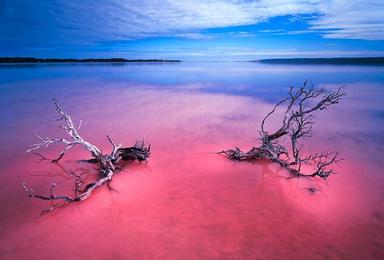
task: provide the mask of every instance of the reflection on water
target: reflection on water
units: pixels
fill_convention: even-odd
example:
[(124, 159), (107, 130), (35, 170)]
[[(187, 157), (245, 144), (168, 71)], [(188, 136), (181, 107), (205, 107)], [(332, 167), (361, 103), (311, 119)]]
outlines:
[[(119, 258), (126, 256), (134, 259), (181, 258), (201, 259), (206, 258), (234, 259), (275, 258), (319, 258), (376, 259), (383, 257), (384, 225), (382, 160), (384, 139), (383, 130), (384, 69), (368, 67), (306, 66), (271, 66), (248, 63), (184, 63), (180, 64), (109, 66), (48, 66), (29, 68), (0, 68), (1, 173), (0, 255), (4, 258)], [(345, 160), (337, 169), (338, 174), (329, 178), (328, 183), (316, 180), (296, 179), (288, 180), (279, 177), (285, 173), (275, 165), (266, 162), (235, 163), (213, 153), (236, 145), (246, 150), (257, 142), (260, 121), (278, 99), (284, 96), (290, 84), (301, 84), (306, 77), (319, 85), (333, 88), (345, 83), (348, 95), (342, 103), (315, 117), (314, 137), (305, 143), (307, 152), (330, 150), (339, 151)], [(89, 157), (82, 149), (74, 149), (59, 166), (44, 161), (24, 152), (27, 145), (36, 141), (33, 134), (38, 133), (44, 136), (60, 136), (63, 132), (52, 123), (42, 122), (40, 118), (53, 118), (55, 114), (50, 98), (57, 97), (64, 108), (77, 120), (83, 119), (81, 131), (84, 138), (108, 151), (110, 147), (105, 137), (106, 132), (127, 146), (142, 137), (152, 144), (152, 156), (148, 165), (132, 165), (116, 176), (111, 184), (113, 190), (103, 187), (86, 201), (63, 208), (41, 219), (35, 218), (48, 203), (28, 199), (19, 183), (26, 180), (39, 192), (46, 192), (52, 180), (58, 183), (58, 189), (64, 191), (72, 184), (62, 169), (92, 170), (89, 166), (76, 160)], [(55, 156), (61, 147), (52, 147), (44, 153), (49, 157)], [(315, 187), (321, 190), (311, 195), (306, 188)]]

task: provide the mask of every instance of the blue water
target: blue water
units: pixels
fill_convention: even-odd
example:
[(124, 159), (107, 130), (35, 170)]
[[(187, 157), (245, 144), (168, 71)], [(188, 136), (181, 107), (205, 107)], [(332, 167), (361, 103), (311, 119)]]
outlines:
[[(141, 84), (151, 85), (151, 87), (168, 88), (184, 85), (198, 84), (199, 91), (237, 95), (263, 97), (269, 99), (279, 98), (289, 86), (300, 86), (306, 79), (315, 85), (336, 84), (367, 83), (375, 83), (384, 84), (384, 67), (377, 66), (299, 65), (267, 65), (254, 62), (184, 62), (180, 63), (137, 63), (115, 64), (24, 64), (0, 65), (0, 83), (4, 91), (12, 91), (4, 89), (4, 84), (8, 85), (13, 83), (37, 80), (61, 79), (84, 80), (96, 80), (134, 85)], [(68, 84), (67, 88), (74, 87)]]

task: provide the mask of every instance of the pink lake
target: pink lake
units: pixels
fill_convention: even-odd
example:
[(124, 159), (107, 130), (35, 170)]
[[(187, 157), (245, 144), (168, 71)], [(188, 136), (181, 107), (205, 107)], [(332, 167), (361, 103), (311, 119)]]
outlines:
[[(245, 63), (184, 63), (180, 64), (130, 64), (125, 66), (41, 65), (0, 67), (1, 166), (0, 177), (0, 259), (6, 259), (313, 259), (384, 259), (384, 161), (384, 67), (330, 66), (288, 66)], [(341, 103), (315, 115), (314, 136), (304, 142), (307, 152), (338, 151), (344, 160), (335, 170), (339, 173), (328, 178), (328, 182), (316, 179), (286, 179), (281, 177), (286, 173), (276, 165), (263, 162), (233, 162), (214, 153), (237, 146), (247, 150), (256, 144), (261, 120), (286, 93), (290, 85), (300, 85), (307, 78), (320, 87), (335, 88), (343, 84), (348, 94)], [(42, 118), (55, 118), (55, 112), (51, 100), (54, 96), (75, 121), (83, 120), (80, 132), (84, 138), (106, 151), (111, 149), (104, 135), (109, 134), (116, 141), (128, 146), (143, 137), (152, 146), (152, 154), (147, 164), (130, 164), (114, 177), (110, 189), (104, 186), (83, 202), (70, 204), (40, 218), (40, 211), (49, 206), (49, 202), (29, 198), (20, 184), (25, 180), (36, 192), (48, 193), (51, 181), (56, 182), (58, 191), (69, 192), (72, 182), (64, 170), (92, 171), (92, 167), (77, 160), (90, 158), (88, 154), (79, 147), (71, 151), (58, 166), (25, 152), (29, 145), (38, 141), (34, 134), (53, 137), (65, 136), (55, 122), (43, 122)], [(39, 151), (48, 157), (53, 157), (61, 151), (62, 145)], [(315, 186), (319, 191), (312, 194), (308, 189)]]

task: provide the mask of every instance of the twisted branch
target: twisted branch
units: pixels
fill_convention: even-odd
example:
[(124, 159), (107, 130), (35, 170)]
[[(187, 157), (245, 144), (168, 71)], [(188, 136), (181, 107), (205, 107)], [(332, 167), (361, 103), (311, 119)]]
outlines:
[[(324, 179), (334, 173), (330, 166), (339, 162), (338, 153), (323, 153), (302, 157), (302, 145), (299, 145), (299, 141), (305, 138), (312, 137), (311, 133), (313, 125), (313, 112), (317, 111), (326, 110), (329, 106), (339, 103), (346, 94), (343, 89), (343, 86), (334, 91), (330, 91), (323, 88), (319, 89), (315, 89), (312, 85), (310, 87), (306, 80), (302, 87), (295, 89), (290, 86), (288, 97), (277, 103), (271, 111), (263, 119), (261, 123), (261, 129), (260, 136), (261, 145), (253, 148), (246, 152), (241, 151), (238, 147), (231, 149), (218, 152), (233, 160), (237, 160), (241, 161), (246, 160), (267, 159), (277, 163), (288, 170), (292, 176), (302, 176), (313, 177), (317, 176)], [(265, 129), (265, 125), (269, 117), (276, 112), (276, 108), (284, 104), (286, 105), (280, 128), (270, 133)], [(313, 165), (317, 168), (314, 172), (307, 174), (301, 172), (301, 167), (303, 163)], [(289, 136), (290, 144), (290, 149), (288, 149), (282, 140), (283, 136)]]
[[(77, 127), (73, 122), (69, 114), (66, 114), (62, 108), (58, 103), (56, 99), (52, 99), (56, 110), (60, 118), (53, 120), (64, 123), (59, 127), (64, 129), (71, 139), (60, 138), (53, 138), (37, 136), (41, 142), (29, 146), (28, 152), (47, 147), (53, 144), (65, 144), (64, 148), (57, 158), (52, 160), (53, 163), (58, 163), (70, 149), (77, 145), (81, 146), (91, 154), (92, 158), (88, 162), (97, 163), (99, 167), (99, 180), (89, 183), (85, 185), (84, 177), (85, 173), (78, 174), (70, 170), (68, 174), (74, 178), (74, 193), (72, 196), (68, 195), (56, 195), (54, 191), (56, 184), (52, 183), (49, 195), (36, 194), (30, 186), (23, 182), (22, 185), (29, 196), (34, 198), (59, 202), (42, 211), (41, 215), (51, 212), (57, 208), (69, 203), (85, 200), (90, 196), (95, 189), (111, 181), (114, 174), (121, 169), (119, 162), (122, 161), (139, 161), (137, 162), (147, 161), (150, 155), (150, 146), (143, 141), (137, 141), (133, 147), (121, 147), (121, 144), (116, 145), (114, 141), (107, 135), (108, 140), (112, 146), (112, 150), (110, 154), (103, 154), (99, 148), (83, 139), (78, 132), (79, 131), (82, 120)], [(44, 160), (45, 157), (39, 154)]]

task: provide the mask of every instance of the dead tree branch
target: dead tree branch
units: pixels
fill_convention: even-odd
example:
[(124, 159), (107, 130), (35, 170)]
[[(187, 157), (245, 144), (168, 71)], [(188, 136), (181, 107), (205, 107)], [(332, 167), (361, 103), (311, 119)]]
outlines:
[[(99, 178), (94, 182), (89, 183), (85, 185), (84, 177), (85, 173), (80, 174), (70, 171), (68, 174), (74, 178), (74, 195), (57, 195), (54, 191), (56, 184), (52, 183), (49, 195), (36, 194), (33, 189), (25, 183), (21, 184), (30, 197), (57, 202), (57, 203), (46, 209), (41, 213), (42, 215), (48, 213), (61, 206), (70, 203), (84, 200), (91, 196), (92, 192), (99, 187), (111, 181), (114, 174), (121, 169), (119, 161), (139, 161), (137, 162), (147, 161), (150, 155), (150, 146), (143, 141), (138, 141), (131, 147), (121, 147), (121, 145), (116, 143), (107, 135), (108, 140), (112, 146), (112, 150), (110, 154), (103, 154), (100, 149), (82, 138), (78, 132), (82, 121), (76, 126), (73, 122), (70, 115), (65, 112), (54, 98), (53, 102), (59, 117), (56, 121), (64, 123), (59, 127), (65, 130), (69, 137), (68, 139), (62, 138), (53, 138), (37, 136), (41, 142), (29, 146), (28, 152), (47, 147), (53, 144), (61, 144), (66, 145), (57, 158), (52, 160), (53, 163), (58, 163), (70, 149), (77, 145), (81, 146), (91, 154), (92, 158), (88, 162), (97, 163), (99, 167)], [(44, 160), (45, 157), (39, 154)]]
[[(233, 160), (237, 160), (241, 161), (246, 160), (267, 159), (277, 163), (288, 170), (292, 176), (304, 176), (313, 177), (317, 176), (324, 179), (334, 173), (331, 166), (339, 162), (338, 153), (326, 153), (316, 154), (305, 157), (302, 156), (302, 145), (298, 142), (305, 138), (310, 137), (313, 125), (313, 113), (316, 111), (326, 110), (329, 106), (339, 103), (346, 94), (342, 87), (333, 91), (323, 88), (317, 89), (310, 85), (305, 81), (302, 87), (296, 89), (291, 87), (288, 93), (288, 97), (278, 102), (268, 114), (264, 118), (261, 123), (260, 142), (260, 146), (254, 147), (246, 152), (241, 151), (238, 147), (231, 149), (218, 152)], [(282, 122), (279, 128), (275, 131), (269, 132), (265, 129), (265, 125), (269, 117), (276, 112), (277, 108), (285, 105)], [(311, 165), (315, 167), (314, 171), (310, 173), (302, 173), (301, 168), (303, 163)], [(287, 135), (291, 143), (287, 146), (281, 139)]]

